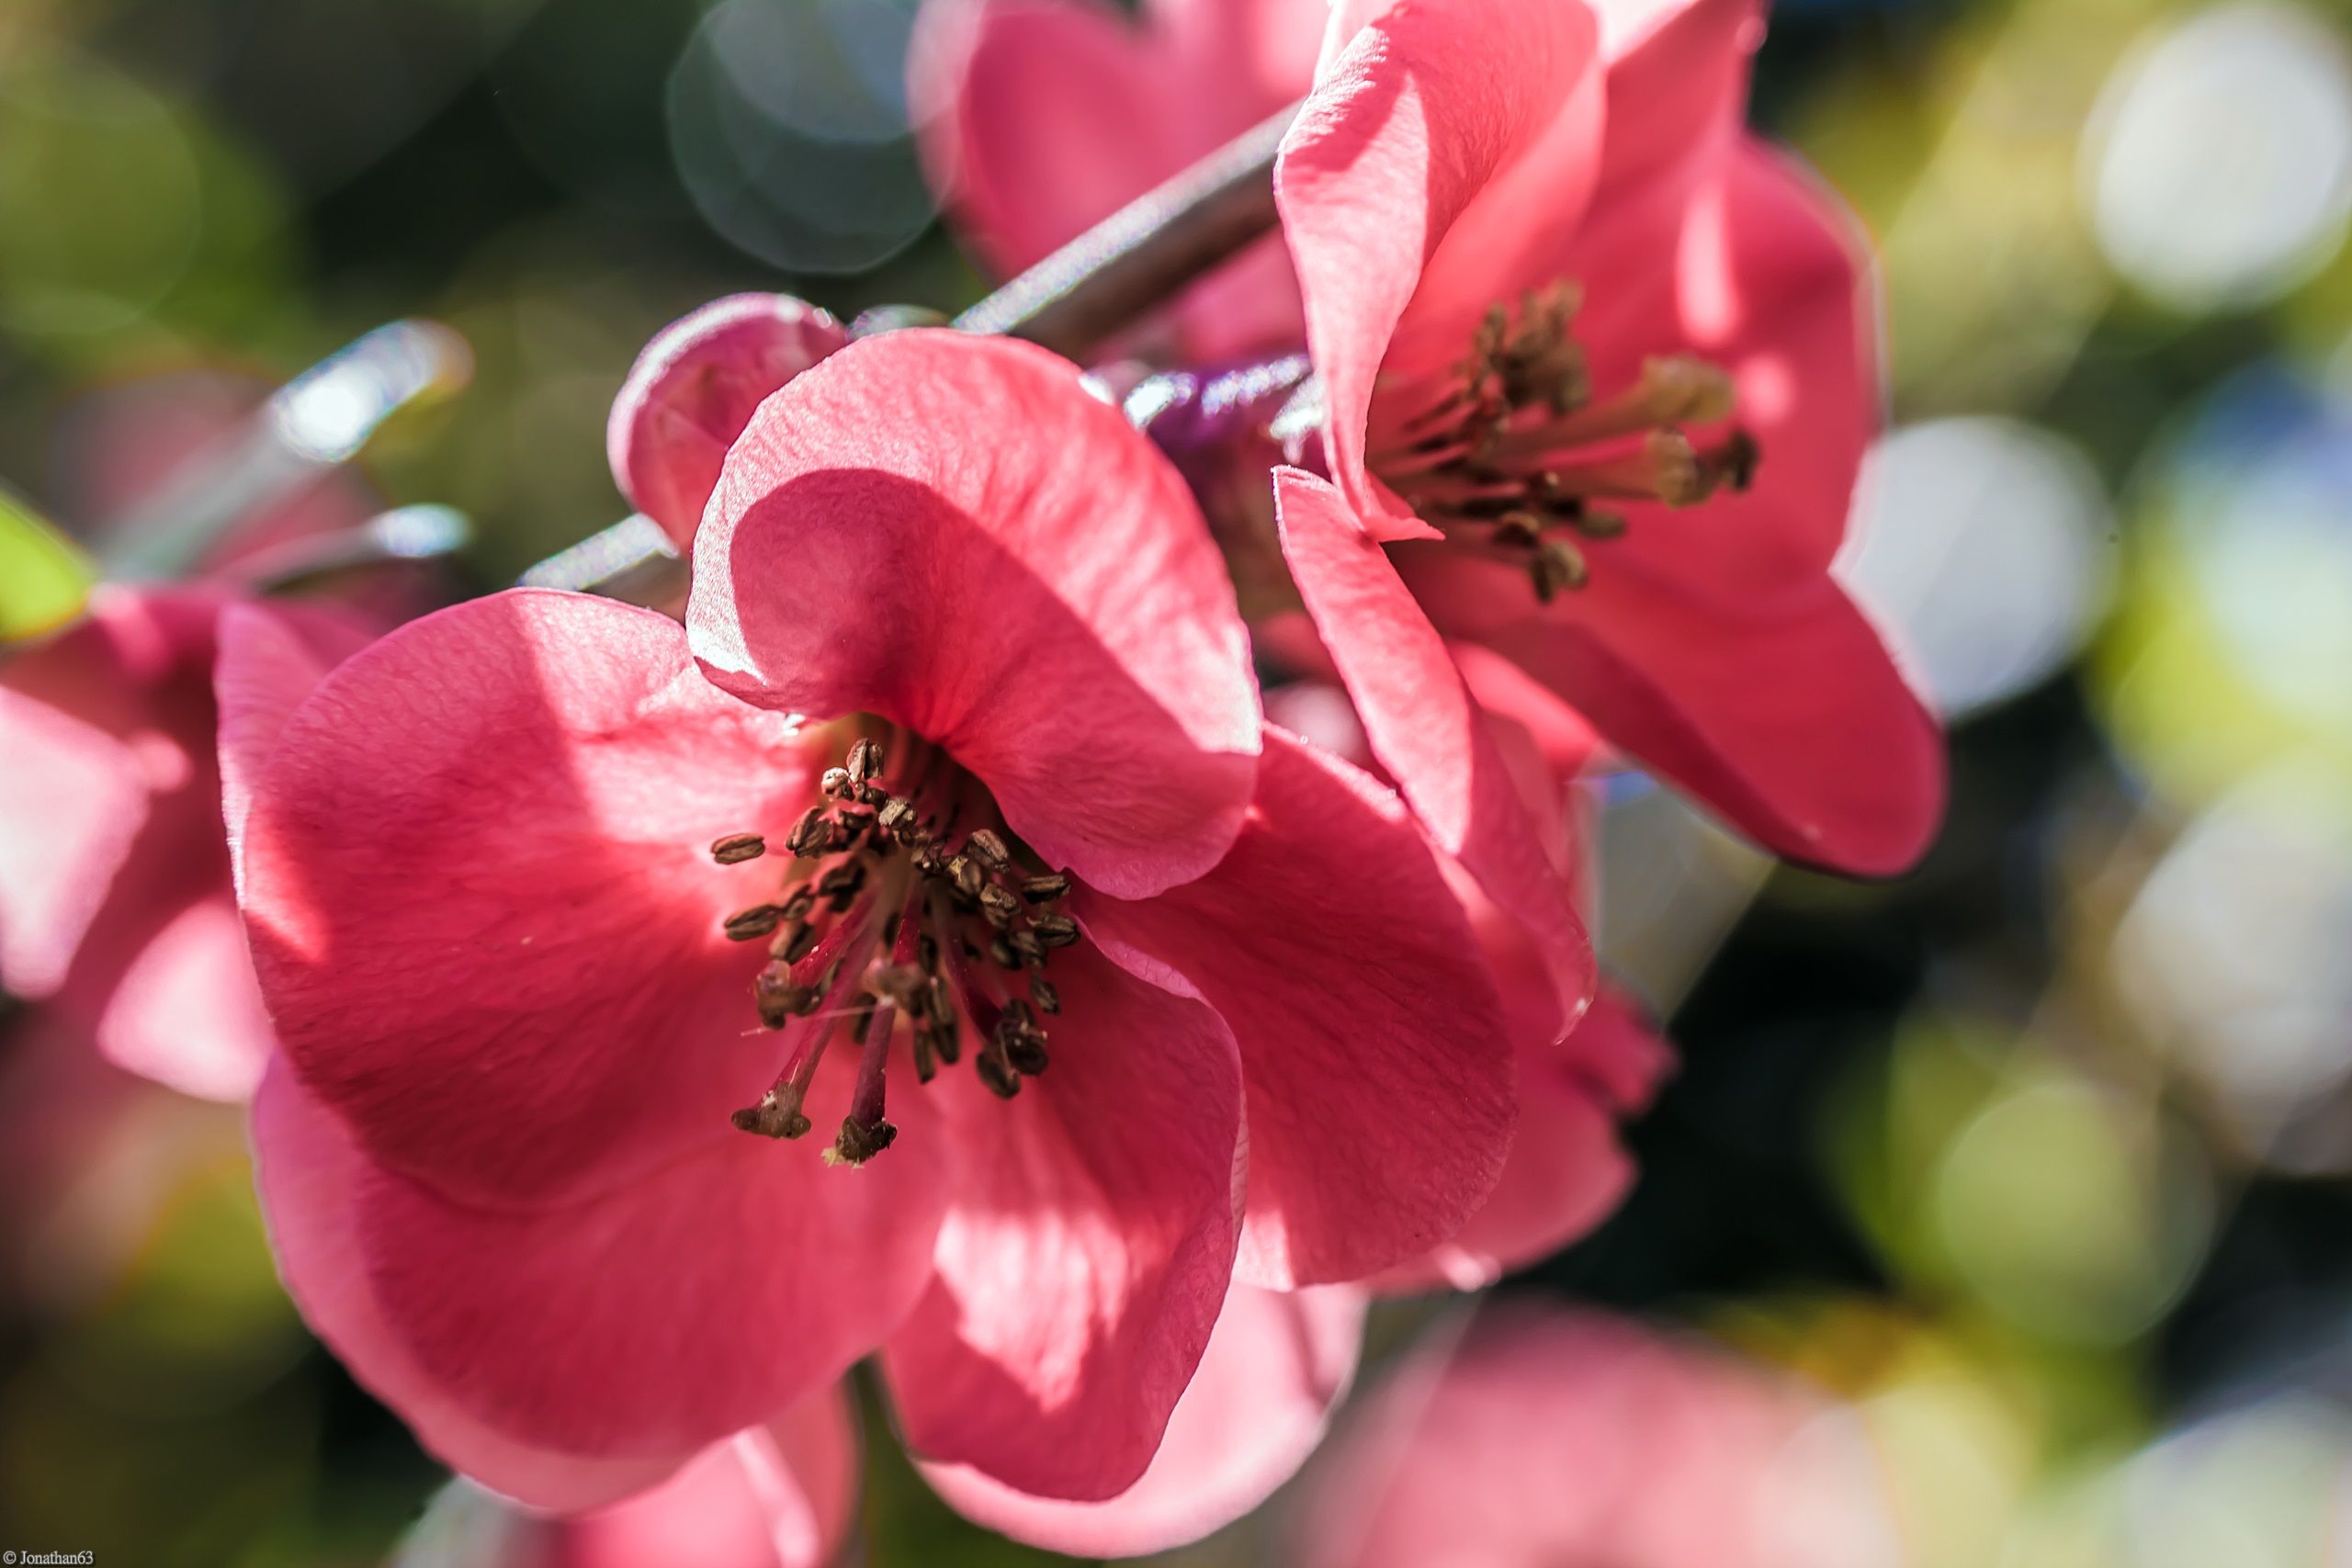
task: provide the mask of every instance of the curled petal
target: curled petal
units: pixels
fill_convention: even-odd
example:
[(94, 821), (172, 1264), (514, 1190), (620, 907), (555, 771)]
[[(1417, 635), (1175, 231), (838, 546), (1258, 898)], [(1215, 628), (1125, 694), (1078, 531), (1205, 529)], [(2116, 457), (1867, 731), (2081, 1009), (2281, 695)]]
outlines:
[(933, 1084), (955, 1147), (956, 1177), (938, 1243), (933, 1289), (884, 1348), (883, 1368), (910, 1449), (933, 1463), (965, 1465), (1031, 1495), (1091, 1502), (1117, 1496), (1143, 1474), (1200, 1359), (1227, 1292), (1240, 1222), (1242, 1081), (1233, 1039), (1210, 1008), (1079, 948), (1054, 963), (1063, 1013), (1054, 1021), (1051, 1067), (1008, 1102), (995, 1101), (961, 1071)]
[(1455, 1230), (1491, 1190), (1512, 1137), (1510, 1048), (1490, 973), (1459, 904), (1409, 817), (1393, 796), (1352, 767), (1270, 728), (1251, 817), (1229, 855), (1209, 874), (1155, 899), (1130, 904), (1095, 897), (1073, 906), (1097, 941), (1150, 954), (1190, 979), (1235, 1032), (1247, 1081), (1250, 1154), (1248, 1221), (1237, 1271), (1249, 1282), (1280, 1289), (1358, 1279), (1424, 1250)]
[(729, 458), (707, 521), (688, 618), (695, 655), (718, 684), (762, 705), (828, 717), (864, 710), (894, 720), (943, 747), (989, 787), (1009, 825), (1049, 861), (1120, 897), (1145, 897), (1205, 872), (1233, 841), (1254, 779), (1259, 712), (1246, 636), (1221, 559), (1179, 475), (1114, 410), (1089, 393), (1075, 367), (1030, 344), (910, 330), (858, 342), (763, 406)]
[(1228, 1297), (1200, 1365), (1179, 1404), (1148, 1472), (1125, 1492), (1102, 1503), (1073, 1503), (1030, 1497), (965, 1466), (923, 1465), (923, 1476), (960, 1513), (992, 1530), (1057, 1551), (1082, 1557), (1127, 1557), (1159, 1551), (1200, 1539), (1253, 1509), (1295, 1473), (1322, 1437), (1329, 1414), (1351, 1382), (1362, 1340), (1365, 1302), (1363, 1292), (1342, 1286), (1285, 1293), (1237, 1285)]
[(749, 292), (718, 299), (687, 315), (655, 335), (639, 355), (613, 406), (607, 426), (607, 454), (616, 482), (637, 509), (654, 519), (683, 551), (690, 547), (728, 449), (766, 396), (848, 343), (847, 332), (831, 314), (789, 296)]

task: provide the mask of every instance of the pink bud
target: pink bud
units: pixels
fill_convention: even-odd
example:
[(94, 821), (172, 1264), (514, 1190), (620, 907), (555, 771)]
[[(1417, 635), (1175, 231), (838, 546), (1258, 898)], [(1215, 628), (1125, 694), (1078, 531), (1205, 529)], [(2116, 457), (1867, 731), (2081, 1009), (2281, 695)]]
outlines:
[(634, 506), (656, 521), (682, 548), (690, 546), (728, 450), (764, 398), (846, 344), (847, 331), (830, 313), (788, 296), (749, 293), (717, 299), (676, 321), (655, 336), (640, 355), (613, 407), (607, 432), (608, 458), (617, 485)]

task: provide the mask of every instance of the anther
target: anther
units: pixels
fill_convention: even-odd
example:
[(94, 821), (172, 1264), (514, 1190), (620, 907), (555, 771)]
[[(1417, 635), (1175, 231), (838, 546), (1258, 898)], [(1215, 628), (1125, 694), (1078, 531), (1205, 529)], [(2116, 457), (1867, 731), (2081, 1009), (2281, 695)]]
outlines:
[(731, 865), (758, 858), (765, 852), (765, 839), (758, 833), (745, 832), (722, 836), (711, 844), (709, 852), (714, 861), (722, 865)]
[(781, 908), (772, 904), (761, 904), (739, 911), (726, 918), (723, 929), (729, 940), (740, 942), (749, 941), (768, 935), (776, 929), (782, 919)]
[(833, 1162), (855, 1167), (862, 1165), (888, 1147), (895, 1139), (898, 1130), (888, 1120), (865, 1122), (853, 1117), (844, 1119), (833, 1147), (829, 1153), (834, 1156)]
[(956, 892), (967, 899), (977, 897), (985, 880), (985, 874), (980, 866), (968, 856), (959, 854), (949, 861), (947, 870), (951, 881)]
[(989, 871), (1002, 871), (1010, 864), (1010, 852), (1002, 839), (991, 830), (985, 828), (974, 830), (967, 840), (967, 852)]
[(781, 905), (782, 913), (786, 920), (802, 919), (813, 910), (817, 896), (814, 886), (808, 884), (803, 884), (793, 887)]
[(807, 858), (823, 852), (821, 848), (830, 838), (830, 824), (825, 809), (820, 807), (810, 807), (796, 823), (786, 838), (785, 847), (797, 857)]
[(1709, 480), (1709, 489), (1720, 485), (1743, 493), (1753, 484), (1760, 461), (1760, 446), (1753, 435), (1743, 427), (1732, 430), (1724, 440), (1703, 454), (1701, 460)]
[(1049, 904), (1064, 897), (1069, 889), (1070, 880), (1065, 874), (1054, 873), (1026, 878), (1021, 885), (1021, 895), (1032, 904)]
[(1492, 537), (1493, 544), (1507, 548), (1530, 548), (1538, 544), (1542, 536), (1542, 520), (1533, 513), (1521, 509), (1506, 512), (1498, 521)]
[(847, 770), (841, 767), (827, 768), (822, 775), (820, 784), (823, 793), (830, 797), (838, 798), (849, 792), (853, 782)]
[(846, 761), (846, 770), (849, 782), (855, 785), (864, 785), (882, 771), (885, 761), (881, 750), (871, 739), (861, 739), (851, 747)]
[(814, 991), (793, 982), (788, 965), (779, 963), (765, 966), (755, 978), (752, 988), (756, 1006), (763, 1026), (772, 1029), (782, 1029), (792, 1017), (804, 1016), (814, 1009), (818, 998)]
[(988, 1089), (1001, 1099), (1010, 1100), (1018, 1094), (1020, 1088), (1020, 1076), (997, 1050), (991, 1049), (981, 1053), (976, 1059), (974, 1068), (976, 1076)]
[(1058, 1015), (1062, 1010), (1057, 989), (1041, 975), (1031, 976), (1029, 984), (1030, 996), (1038, 1010), (1046, 1015)]
[(739, 1110), (731, 1113), (730, 1122), (739, 1130), (777, 1139), (796, 1139), (808, 1133), (811, 1124), (795, 1103), (789, 1103), (777, 1090), (770, 1089), (755, 1106)]
[(811, 952), (820, 939), (820, 932), (805, 920), (795, 920), (779, 932), (770, 947), (771, 955), (788, 964), (797, 964)]
[(877, 819), (882, 828), (901, 838), (909, 837), (908, 829), (912, 827), (915, 816), (915, 809), (911, 803), (901, 797), (893, 796), (887, 800), (879, 812)]
[(1057, 913), (1038, 915), (1030, 927), (1038, 941), (1048, 949), (1072, 945), (1080, 940), (1080, 932), (1077, 922), (1069, 916)]
[(1021, 909), (1016, 897), (1001, 886), (992, 883), (980, 887), (977, 897), (984, 918), (998, 930), (1005, 930)]
[(1035, 969), (1044, 966), (1046, 955), (1046, 947), (1033, 931), (1015, 930), (1006, 932), (1003, 941), (1023, 969)]
[(1589, 580), (1589, 569), (1580, 553), (1564, 540), (1545, 539), (1529, 567), (1531, 579), (1539, 602), (1549, 604), (1564, 591), (1582, 588)]

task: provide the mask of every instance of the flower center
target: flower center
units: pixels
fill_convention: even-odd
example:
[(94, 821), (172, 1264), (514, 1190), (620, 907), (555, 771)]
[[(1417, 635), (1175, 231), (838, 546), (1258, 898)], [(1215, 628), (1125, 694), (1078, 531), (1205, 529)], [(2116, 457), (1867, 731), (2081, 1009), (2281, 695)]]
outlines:
[(1523, 297), (1515, 309), (1494, 305), (1475, 331), (1469, 355), (1446, 372), (1421, 378), (1393, 393), (1409, 408), (1369, 457), (1375, 473), (1453, 545), (1521, 568), (1544, 604), (1590, 580), (1585, 543), (1619, 537), (1627, 526), (1624, 515), (1597, 503), (1619, 499), (1694, 506), (1724, 489), (1746, 490), (1761, 455), (1753, 435), (1736, 425), (1708, 447), (1696, 446), (1683, 427), (1722, 423), (1735, 412), (1735, 383), (1719, 366), (1684, 355), (1650, 358), (1634, 386), (1595, 401), (1585, 351), (1572, 332), (1581, 293), (1565, 281)]
[[(768, 959), (752, 980), (752, 996), (762, 1026), (786, 1032), (790, 1044), (784, 1068), (756, 1103), (732, 1113), (737, 1128), (770, 1137), (796, 1139), (811, 1129), (802, 1103), (829, 1043), (844, 1032), (862, 1053), (849, 1112), (826, 1158), (857, 1166), (889, 1145), (898, 1130), (884, 1116), (886, 1072), (893, 1041), (904, 1026), (916, 1078), (926, 1083), (961, 1059), (967, 1023), (981, 1042), (973, 1058), (976, 1077), (1006, 1100), (1048, 1066), (1043, 1017), (1060, 1012), (1059, 996), (1044, 973), (1052, 952), (1081, 940), (1077, 921), (1057, 909), (1071, 880), (1044, 865), (1004, 828), (984, 786), (928, 742), (859, 737), (822, 779), (823, 798), (796, 822), (778, 846), (793, 859), (776, 898), (736, 911), (723, 922), (729, 939), (766, 942)], [(718, 864), (736, 864), (771, 852), (765, 836), (747, 831), (718, 839), (708, 850)]]

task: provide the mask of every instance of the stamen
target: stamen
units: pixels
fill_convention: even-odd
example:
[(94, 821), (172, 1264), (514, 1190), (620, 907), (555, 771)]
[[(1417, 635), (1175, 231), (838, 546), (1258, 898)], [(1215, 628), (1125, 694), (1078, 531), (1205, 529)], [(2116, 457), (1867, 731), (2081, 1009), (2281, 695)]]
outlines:
[(1446, 373), (1410, 379), (1386, 391), (1386, 407), (1399, 411), (1369, 456), (1375, 472), (1464, 554), (1503, 561), (1525, 571), (1540, 601), (1589, 582), (1590, 563), (1578, 542), (1614, 540), (1627, 530), (1624, 513), (1591, 507), (1595, 500), (1648, 501), (1680, 509), (1751, 482), (1759, 456), (1753, 435), (1736, 427), (1702, 452), (1680, 427), (1717, 425), (1736, 412), (1736, 382), (1724, 367), (1687, 354), (1646, 359), (1634, 386), (1593, 401), (1589, 359), (1571, 330), (1582, 299), (1574, 284), (1565, 282), (1489, 308), (1472, 332), (1468, 355)]
[(765, 840), (761, 834), (746, 832), (728, 835), (713, 841), (708, 852), (715, 862), (722, 865), (732, 865), (758, 858), (765, 852)]
[[(889, 1057), (903, 1018), (915, 1077), (924, 1083), (960, 1061), (966, 1021), (982, 1034), (974, 1069), (989, 1091), (1009, 1098), (1049, 1063), (1042, 1016), (1058, 1016), (1061, 998), (1043, 974), (1052, 952), (1081, 941), (1080, 926), (1057, 908), (1072, 886), (1068, 874), (1041, 866), (999, 828), (981, 824), (952, 838), (972, 781), (934, 749), (916, 742), (904, 774), (889, 776), (882, 743), (862, 736), (823, 777), (824, 800), (801, 814), (782, 843), (798, 861), (817, 862), (769, 902), (737, 911), (723, 925), (736, 941), (768, 936), (768, 957), (750, 987), (760, 1023), (793, 1043), (789, 1063), (759, 1102), (733, 1114), (736, 1126), (771, 1137), (797, 1137), (809, 1130), (802, 1103), (829, 1040), (844, 1032), (861, 1052), (849, 1112), (825, 1158), (856, 1166), (887, 1149), (897, 1133), (883, 1111)], [(766, 839), (748, 831), (714, 841), (710, 852), (721, 864), (741, 863), (766, 852)], [(1014, 975), (1024, 977), (1026, 998), (1005, 995)]]

